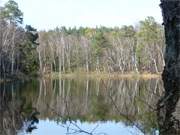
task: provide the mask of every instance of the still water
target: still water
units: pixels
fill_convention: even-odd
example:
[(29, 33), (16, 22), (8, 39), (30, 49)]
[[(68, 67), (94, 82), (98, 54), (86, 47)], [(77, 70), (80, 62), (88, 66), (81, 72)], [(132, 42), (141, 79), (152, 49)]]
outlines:
[(82, 79), (60, 79), (54, 80), (50, 79), (46, 80), (41, 79), (28, 82), (20, 82), (22, 81), (0, 84), (0, 135), (69, 135), (123, 135), (158, 135), (158, 126), (156, 114), (156, 105), (163, 92), (163, 82), (159, 79), (153, 79), (145, 80), (133, 79), (129, 80), (125, 79), (110, 80), (103, 80), (80, 78)]

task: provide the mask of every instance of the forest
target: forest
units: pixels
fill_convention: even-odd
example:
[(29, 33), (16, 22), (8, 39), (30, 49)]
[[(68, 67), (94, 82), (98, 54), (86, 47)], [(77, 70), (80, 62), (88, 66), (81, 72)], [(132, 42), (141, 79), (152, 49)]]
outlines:
[(23, 13), (19, 8), (17, 2), (10, 0), (2, 7), (0, 7), (0, 74), (1, 78), (11, 76), (49, 74), (54, 72), (63, 73), (72, 73), (77, 71), (84, 72), (92, 72), (119, 73), (123, 74), (128, 73), (161, 73), (165, 64), (164, 59), (165, 42), (164, 33), (164, 29), (162, 25), (157, 23), (153, 17), (148, 17), (134, 26), (129, 26), (125, 25), (121, 27), (108, 28), (108, 27), (85, 28), (81, 27), (75, 28), (58, 27), (52, 30), (44, 31), (38, 31), (30, 25), (23, 26)]
[(0, 7), (0, 76), (4, 78), (10, 76), (24, 75), (22, 74), (27, 75), (32, 74), (38, 71), (39, 64), (37, 57), (37, 53), (36, 49), (37, 47), (37, 43), (36, 41), (38, 37), (38, 32), (34, 28), (29, 25), (26, 25), (25, 28), (22, 26), (23, 22), (23, 13), (19, 10), (18, 5), (15, 1), (10, 0), (6, 3), (4, 7)]

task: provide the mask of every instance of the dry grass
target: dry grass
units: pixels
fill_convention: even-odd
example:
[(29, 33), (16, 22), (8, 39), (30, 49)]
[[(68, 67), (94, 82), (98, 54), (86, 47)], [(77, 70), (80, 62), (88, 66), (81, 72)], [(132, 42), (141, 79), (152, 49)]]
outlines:
[(45, 78), (52, 78), (56, 79), (57, 78), (67, 78), (72, 79), (81, 78), (98, 79), (117, 79), (115, 80), (120, 79), (146, 79), (144, 80), (151, 79), (159, 79), (161, 78), (161, 74), (160, 73), (158, 74), (142, 73), (143, 74), (133, 73), (128, 73), (124, 74), (118, 73), (105, 73), (101, 72), (103, 73), (92, 72), (88, 73), (84, 72), (79, 72), (63, 74), (60, 75), (60, 74), (56, 72), (57, 73), (48, 74), (50, 75), (45, 75)]

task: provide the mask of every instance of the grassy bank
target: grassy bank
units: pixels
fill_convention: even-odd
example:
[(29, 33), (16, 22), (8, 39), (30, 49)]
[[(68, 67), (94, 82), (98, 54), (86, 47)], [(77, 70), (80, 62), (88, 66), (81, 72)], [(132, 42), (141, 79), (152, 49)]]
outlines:
[(58, 80), (59, 76), (61, 78), (81, 78), (98, 79), (150, 79), (155, 78), (160, 79), (161, 77), (161, 73), (157, 74), (145, 73), (127, 73), (123, 74), (119, 73), (109, 73), (99, 72), (101, 73), (95, 72), (89, 72), (91, 73), (83, 72), (79, 72), (60, 74), (57, 72), (53, 72), (55, 73), (50, 73), (52, 74), (45, 75), (45, 78), (52, 78), (56, 79), (57, 78)]

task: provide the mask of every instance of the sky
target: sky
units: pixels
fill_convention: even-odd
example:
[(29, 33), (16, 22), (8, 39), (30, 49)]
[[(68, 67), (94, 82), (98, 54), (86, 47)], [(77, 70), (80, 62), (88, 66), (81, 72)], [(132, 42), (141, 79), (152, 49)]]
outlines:
[[(117, 26), (120, 27), (123, 25), (136, 25), (140, 20), (144, 20), (148, 16), (153, 16), (157, 22), (162, 23), (162, 19), (161, 10), (159, 6), (160, 0), (15, 0), (19, 5), (19, 7), (24, 14), (24, 24), (29, 24), (38, 29), (39, 30), (44, 30), (53, 29), (56, 27), (66, 26), (67, 27), (93, 27), (100, 26), (113, 27)], [(1, 4), (8, 0), (0, 0)]]

